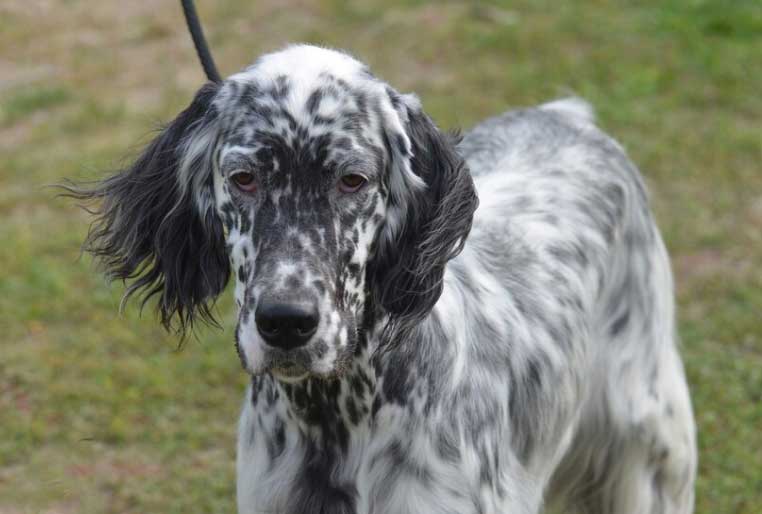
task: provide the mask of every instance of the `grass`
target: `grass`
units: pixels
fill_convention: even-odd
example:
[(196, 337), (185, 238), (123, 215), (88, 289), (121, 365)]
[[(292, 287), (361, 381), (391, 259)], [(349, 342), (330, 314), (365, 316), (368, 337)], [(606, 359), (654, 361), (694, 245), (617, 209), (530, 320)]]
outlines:
[[(0, 61), (0, 478), (0, 513), (234, 513), (234, 429), (244, 381), (232, 346), (229, 299), (218, 306), (227, 330), (203, 330), (179, 352), (176, 340), (162, 333), (154, 319), (130, 307), (122, 317), (117, 312), (121, 286), (107, 287), (78, 248), (89, 223), (86, 215), (42, 186), (65, 177), (91, 178), (117, 165), (149, 139), (151, 129), (183, 108), (203, 79), (177, 6), (172, 2), (76, 2), (33, 4), (11, 0), (0, 7), (0, 47), (9, 51)], [(700, 513), (754, 514), (762, 504), (762, 99), (762, 6), (756, 1), (667, 0), (642, 2), (592, 1), (439, 2), (389, 1), (251, 2), (225, 0), (198, 5), (221, 69), (230, 74), (263, 52), (297, 39), (346, 48), (368, 61), (376, 72), (403, 91), (418, 91), (426, 107), (442, 126), (468, 126), (487, 115), (576, 91), (596, 105), (601, 125), (623, 142), (648, 179), (657, 216), (670, 249), (677, 278), (681, 338), (699, 426), (701, 458), (696, 510)]]
[(52, 109), (56, 106), (64, 103), (71, 98), (68, 90), (58, 87), (47, 87), (43, 86), (29, 89), (22, 89), (11, 93), (3, 104), (0, 113), (0, 125), (8, 126), (39, 111)]

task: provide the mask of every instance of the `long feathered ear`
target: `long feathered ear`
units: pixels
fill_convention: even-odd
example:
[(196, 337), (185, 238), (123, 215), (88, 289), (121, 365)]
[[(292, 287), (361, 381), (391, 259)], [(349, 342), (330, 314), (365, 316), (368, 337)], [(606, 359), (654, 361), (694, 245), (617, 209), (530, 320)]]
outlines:
[(442, 292), (445, 264), (461, 251), (472, 225), (473, 214), (479, 203), (470, 173), (463, 159), (455, 150), (458, 137), (442, 133), (422, 110), (416, 97), (401, 97), (389, 94), (396, 112), (402, 111), (400, 125), (405, 132), (395, 133), (396, 122), (386, 129), (392, 159), (389, 172), (390, 203), (387, 214), (387, 224), (380, 234), (372, 270), (372, 287), (377, 305), (390, 315), (390, 328), (399, 340), (406, 328), (415, 324), (431, 311)]
[(159, 296), (157, 308), (162, 323), (167, 330), (176, 329), (182, 336), (198, 317), (207, 322), (216, 323), (211, 310), (215, 298), (224, 288), (229, 278), (229, 266), (225, 247), (223, 227), (213, 206), (212, 157), (217, 136), (217, 114), (212, 104), (218, 89), (217, 85), (210, 83), (201, 88), (190, 105), (152, 141), (132, 165), (97, 184), (66, 185), (67, 194), (81, 200), (100, 202), (92, 211), (96, 216), (83, 247), (99, 260), (109, 278), (125, 281), (128, 285), (124, 300), (137, 293), (142, 299), (143, 306), (150, 297)]

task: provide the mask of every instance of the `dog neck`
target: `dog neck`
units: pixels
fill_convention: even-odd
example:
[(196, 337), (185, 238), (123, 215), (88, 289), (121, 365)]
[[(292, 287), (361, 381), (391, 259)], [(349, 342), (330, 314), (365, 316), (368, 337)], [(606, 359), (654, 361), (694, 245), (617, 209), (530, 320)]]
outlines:
[(287, 428), (295, 429), (319, 447), (326, 448), (339, 448), (346, 450), (349, 440), (349, 434), (357, 428), (368, 424), (376, 391), (376, 378), (366, 349), (357, 352), (340, 376), (327, 378), (311, 377), (296, 383), (289, 383), (278, 381), (270, 374), (254, 377), (252, 381), (252, 400), (258, 407), (263, 403), (265, 409), (278, 409)]

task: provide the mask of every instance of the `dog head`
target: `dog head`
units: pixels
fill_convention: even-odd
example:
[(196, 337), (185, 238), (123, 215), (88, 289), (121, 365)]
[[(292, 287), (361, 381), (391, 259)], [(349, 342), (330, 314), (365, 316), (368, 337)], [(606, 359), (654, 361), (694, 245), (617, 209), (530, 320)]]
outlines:
[(401, 95), (371, 74), (366, 66), (344, 53), (300, 44), (260, 58), (252, 66), (217, 85), (208, 84), (199, 91), (190, 106), (160, 133), (133, 165), (78, 196), (102, 199), (98, 219), (88, 238), (87, 247), (102, 260), (111, 277), (130, 281), (127, 295), (137, 291), (160, 297), (158, 307), (164, 325), (185, 330), (197, 317), (211, 321), (211, 305), (233, 274), (238, 315), (236, 342), (242, 362), (251, 373), (270, 372), (283, 381), (340, 374), (364, 342), (364, 334), (383, 319), (397, 336), (426, 316), (440, 295), (445, 262), (461, 251), (477, 202), (470, 175), (450, 139), (438, 130), (413, 96)]

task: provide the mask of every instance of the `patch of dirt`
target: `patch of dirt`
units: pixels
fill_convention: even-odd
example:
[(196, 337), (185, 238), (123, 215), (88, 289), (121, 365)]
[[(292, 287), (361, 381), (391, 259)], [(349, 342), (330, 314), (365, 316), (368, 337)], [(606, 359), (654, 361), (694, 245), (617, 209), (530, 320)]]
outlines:
[(762, 196), (754, 198), (750, 203), (748, 211), (750, 220), (753, 226), (762, 229)]
[(0, 59), (0, 91), (17, 88), (37, 82), (48, 81), (53, 81), (60, 72), (60, 68), (54, 64), (50, 63), (32, 64), (23, 65), (6, 59)]
[(725, 271), (729, 264), (725, 262), (725, 257), (719, 250), (713, 249), (707, 249), (692, 253), (676, 255), (673, 259), (673, 263), (675, 274), (679, 282), (686, 282), (698, 278), (704, 278), (712, 276)]
[(115, 459), (103, 460), (92, 463), (83, 463), (70, 466), (68, 469), (69, 474), (75, 477), (84, 478), (108, 476), (115, 481), (133, 477), (149, 477), (161, 475), (162, 468), (156, 464), (118, 458)]
[[(30, 2), (14, 0), (3, 4), (1, 11), (12, 17), (16, 26), (29, 29), (13, 40), (12, 59), (0, 60), (0, 88), (50, 81), (63, 81), (74, 87), (81, 85), (100, 87), (106, 85), (121, 90), (131, 85), (141, 85), (165, 59), (174, 67), (179, 62), (188, 61), (188, 66), (197, 65), (179, 3), (142, 0), (127, 2), (78, 2), (61, 5), (57, 2), (39, 1)], [(114, 73), (103, 73), (104, 66), (110, 69)]]
[(35, 128), (43, 124), (51, 118), (52, 113), (50, 109), (36, 111), (6, 127), (0, 128), (0, 150), (9, 150), (17, 147), (27, 142)]

